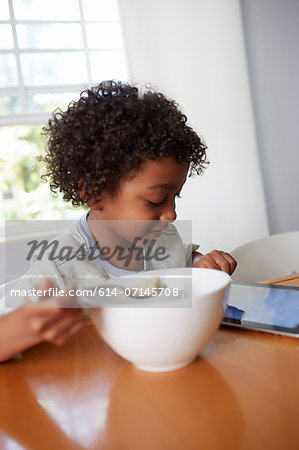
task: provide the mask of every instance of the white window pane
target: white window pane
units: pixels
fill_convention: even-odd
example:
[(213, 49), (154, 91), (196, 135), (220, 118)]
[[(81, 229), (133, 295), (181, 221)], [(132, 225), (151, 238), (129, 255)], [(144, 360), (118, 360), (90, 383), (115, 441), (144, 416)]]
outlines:
[(29, 113), (50, 113), (54, 111), (58, 107), (65, 110), (70, 102), (79, 98), (79, 93), (71, 92), (73, 93), (67, 93), (45, 94), (35, 94), (31, 96), (28, 96), (27, 100), (28, 110)]
[(76, 84), (88, 82), (87, 81), (86, 60), (83, 52), (78, 52), (74, 53), (48, 53), (42, 54), (38, 53), (34, 54), (24, 54), (20, 55), (23, 74), (24, 84), (27, 86), (54, 85), (65, 84)]
[(9, 20), (9, 14), (8, 1), (6, 0), (1, 0), (0, 3), (0, 19), (3, 20)]
[(82, 2), (83, 4), (84, 18), (88, 21), (115, 21), (119, 20), (118, 4), (117, 0), (83, 0)]
[(126, 81), (128, 78), (128, 73), (125, 59), (123, 51), (99, 51), (97, 52), (90, 52), (90, 60), (92, 75), (93, 82), (98, 83), (104, 80), (111, 79), (117, 79), (121, 81)]
[(13, 42), (13, 38), (11, 26), (7, 24), (8, 25), (4, 24), (5, 25), (0, 25), (0, 48), (3, 49), (12, 49), (14, 45)]
[(18, 44), (21, 49), (34, 48), (45, 49), (78, 48), (83, 48), (82, 30), (80, 24), (49, 24), (45, 25), (37, 24), (25, 25), (17, 25), (16, 30), (17, 28)]
[(119, 23), (93, 23), (91, 24), (87, 24), (86, 27), (88, 47), (90, 48), (105, 49), (120, 49), (123, 47), (122, 40), (121, 28)]
[(7, 97), (0, 97), (0, 115), (6, 115), (17, 114), (21, 112), (21, 110), (18, 98), (15, 96), (10, 96), (12, 97), (5, 96)]
[(12, 54), (3, 54), (1, 55), (0, 56), (0, 87), (9, 87), (16, 86), (18, 85), (18, 81), (16, 64), (16, 60), (14, 55)]
[(80, 16), (78, 4), (78, 0), (51, 0), (47, 1), (43, 0), (13, 0), (13, 5), (16, 19), (19, 20), (78, 20)]

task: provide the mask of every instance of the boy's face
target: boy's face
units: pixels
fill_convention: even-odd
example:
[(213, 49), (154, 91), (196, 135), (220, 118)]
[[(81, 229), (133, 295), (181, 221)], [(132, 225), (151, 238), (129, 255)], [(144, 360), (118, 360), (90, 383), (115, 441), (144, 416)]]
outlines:
[(173, 222), (176, 218), (176, 212), (175, 197), (179, 195), (182, 188), (186, 180), (189, 168), (189, 163), (178, 164), (173, 157), (165, 157), (157, 160), (146, 160), (133, 178), (122, 182), (117, 193), (113, 198), (107, 191), (102, 191), (102, 199), (100, 203), (91, 207), (90, 219), (97, 219), (113, 221), (147, 221), (145, 222), (109, 222), (109, 226), (113, 227), (114, 231), (119, 234), (124, 238), (132, 242), (136, 236), (141, 236), (145, 239), (154, 239), (160, 236), (162, 230), (166, 228), (168, 222)]

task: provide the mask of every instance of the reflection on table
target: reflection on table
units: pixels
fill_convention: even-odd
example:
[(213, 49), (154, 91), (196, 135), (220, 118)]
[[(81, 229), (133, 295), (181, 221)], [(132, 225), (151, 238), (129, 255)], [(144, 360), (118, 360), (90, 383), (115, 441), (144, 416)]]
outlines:
[(62, 347), (55, 347), (49, 344), (42, 344), (23, 353), (21, 358), (0, 364), (0, 387), (1, 391), (0, 408), (0, 448), (40, 450), (81, 449), (175, 450), (188, 449), (292, 449), (299, 441), (299, 434), (297, 420), (299, 415), (298, 360), (298, 343), (297, 339), (241, 330), (220, 329), (195, 362), (184, 369), (167, 373), (147, 373), (140, 371), (114, 353), (98, 336), (93, 326), (89, 325), (70, 343)]

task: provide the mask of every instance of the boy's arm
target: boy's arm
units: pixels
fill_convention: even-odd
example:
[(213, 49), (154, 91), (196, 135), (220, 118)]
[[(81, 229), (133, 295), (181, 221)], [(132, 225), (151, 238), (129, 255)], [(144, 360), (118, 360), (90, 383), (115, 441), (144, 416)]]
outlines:
[[(86, 323), (86, 319), (81, 308), (73, 308), (67, 307), (68, 297), (67, 295), (60, 297), (49, 297), (39, 300), (43, 304), (34, 303), (29, 300), (26, 302), (25, 306), (17, 309), (12, 312), (0, 317), (0, 363), (14, 356), (20, 352), (32, 346), (44, 341), (50, 342), (57, 345), (61, 345), (65, 343), (83, 327)], [(48, 289), (54, 286), (50, 279), (46, 279), (36, 288), (43, 289)], [(74, 297), (72, 297), (72, 302), (74, 301)]]
[(205, 268), (209, 268), (223, 271), (231, 275), (234, 271), (237, 265), (236, 260), (228, 253), (222, 251), (214, 250), (211, 252), (204, 255), (197, 252), (192, 252), (192, 267)]

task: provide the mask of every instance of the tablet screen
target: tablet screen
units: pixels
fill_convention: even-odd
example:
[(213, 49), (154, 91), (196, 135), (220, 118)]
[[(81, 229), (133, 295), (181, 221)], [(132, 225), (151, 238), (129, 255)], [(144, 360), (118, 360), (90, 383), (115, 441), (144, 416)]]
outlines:
[(267, 285), (252, 283), (240, 283), (232, 282), (226, 298), (226, 307), (223, 319), (222, 324), (227, 325), (232, 325), (252, 329), (290, 335), (299, 337), (299, 288), (293, 287)]

